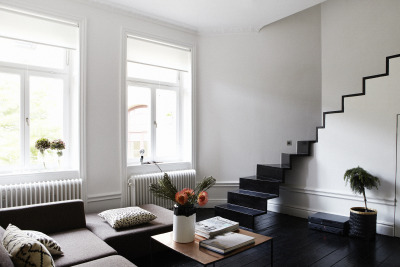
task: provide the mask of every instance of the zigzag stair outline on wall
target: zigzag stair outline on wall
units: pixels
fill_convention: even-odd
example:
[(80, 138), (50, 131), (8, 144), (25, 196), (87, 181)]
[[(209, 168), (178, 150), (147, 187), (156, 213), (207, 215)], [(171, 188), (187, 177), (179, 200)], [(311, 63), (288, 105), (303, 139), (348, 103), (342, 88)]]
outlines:
[(343, 95), (342, 98), (341, 110), (323, 112), (322, 126), (316, 127), (316, 140), (297, 141), (296, 154), (281, 153), (281, 164), (257, 164), (256, 176), (243, 177), (239, 179), (239, 189), (234, 191), (229, 191), (227, 201), (229, 203), (215, 206), (215, 215), (227, 218), (239, 222), (240, 226), (251, 229), (255, 229), (255, 222), (256, 218), (267, 213), (267, 206), (268, 200), (279, 197), (279, 187), (281, 183), (285, 183), (285, 170), (292, 170), (292, 163), (295, 158), (311, 156), (312, 144), (317, 143), (319, 130), (325, 128), (326, 124), (326, 116), (330, 114), (345, 113), (344, 104), (346, 98), (362, 96), (366, 95), (366, 81), (372, 79), (389, 76), (389, 63), (390, 59), (396, 58), (400, 57), (400, 54), (386, 57), (386, 69), (385, 73), (371, 76), (363, 77), (362, 92), (353, 94)]

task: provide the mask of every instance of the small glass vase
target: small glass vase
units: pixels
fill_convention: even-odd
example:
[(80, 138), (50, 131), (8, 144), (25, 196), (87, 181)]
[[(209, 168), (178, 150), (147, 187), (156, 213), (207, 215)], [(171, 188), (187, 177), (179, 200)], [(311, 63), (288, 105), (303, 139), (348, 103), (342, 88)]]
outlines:
[(44, 169), (47, 169), (45, 161), (45, 153), (44, 152), (40, 152), (41, 156), (42, 162)]
[(174, 214), (173, 221), (173, 241), (180, 243), (189, 243), (194, 241), (195, 231), (196, 213), (196, 209), (193, 204), (191, 205), (183, 205), (185, 206), (175, 204), (173, 210)]
[(57, 151), (58, 165), (59, 169), (61, 166), (61, 157), (63, 156), (63, 152), (60, 150)]

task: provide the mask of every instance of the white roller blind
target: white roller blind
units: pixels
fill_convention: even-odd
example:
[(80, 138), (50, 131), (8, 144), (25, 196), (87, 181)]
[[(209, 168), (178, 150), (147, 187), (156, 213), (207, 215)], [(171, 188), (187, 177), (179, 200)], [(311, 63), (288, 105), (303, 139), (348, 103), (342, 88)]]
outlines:
[(189, 49), (171, 46), (167, 44), (156, 43), (151, 41), (139, 39), (134, 37), (128, 37), (127, 42), (127, 60), (129, 61), (164, 67), (173, 69), (185, 71), (189, 71), (191, 65), (190, 63), (191, 53)]
[(79, 29), (76, 25), (54, 20), (47, 18), (43, 18), (32, 15), (4, 9), (0, 9), (0, 36), (17, 39), (63, 47), (72, 49), (76, 49), (78, 46)]

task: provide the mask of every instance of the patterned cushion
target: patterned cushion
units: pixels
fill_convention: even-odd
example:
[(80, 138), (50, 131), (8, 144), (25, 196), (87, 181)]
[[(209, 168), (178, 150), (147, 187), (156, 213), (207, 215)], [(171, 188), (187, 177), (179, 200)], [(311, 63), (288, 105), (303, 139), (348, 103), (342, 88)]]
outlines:
[(145, 210), (138, 207), (129, 207), (117, 209), (107, 210), (98, 214), (102, 218), (108, 222), (111, 226), (116, 229), (128, 227), (140, 224), (149, 222), (157, 218), (157, 216), (150, 212)]
[(2, 241), (3, 245), (11, 256), (13, 262), (16, 267), (24, 266), (47, 267), (55, 267), (54, 262), (48, 250), (41, 243), (30, 237), (25, 233), (15, 226), (10, 224), (7, 228), (4, 234)]
[(55, 240), (43, 233), (37, 231), (29, 230), (24, 230), (23, 232), (27, 234), (28, 236), (33, 238), (43, 244), (51, 254), (52, 255), (62, 255), (63, 253), (60, 246)]

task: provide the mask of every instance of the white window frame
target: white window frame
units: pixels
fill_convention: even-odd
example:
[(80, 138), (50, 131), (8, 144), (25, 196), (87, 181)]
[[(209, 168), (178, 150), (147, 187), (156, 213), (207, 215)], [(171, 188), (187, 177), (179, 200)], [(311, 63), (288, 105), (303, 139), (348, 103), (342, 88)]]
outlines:
[[(133, 86), (149, 88), (151, 93), (151, 109), (150, 114), (151, 135), (150, 139), (151, 145), (151, 157), (145, 158), (145, 162), (150, 162), (154, 161), (159, 162), (174, 162), (181, 161), (182, 156), (182, 145), (180, 139), (182, 135), (181, 128), (181, 94), (182, 88), (180, 75), (180, 71), (178, 71), (178, 81), (176, 84), (163, 82), (157, 82), (153, 80), (136, 79), (136, 78), (127, 77), (127, 85), (126, 89), (127, 91), (129, 86)], [(177, 113), (176, 122), (177, 120), (176, 129), (176, 135), (177, 153), (176, 157), (157, 157), (157, 145), (156, 136), (157, 132), (156, 121), (156, 93), (157, 89), (168, 90), (176, 92), (176, 115)], [(139, 157), (137, 160), (133, 160), (127, 159), (129, 165), (133, 165), (138, 164), (140, 161)]]
[[(123, 191), (122, 205), (126, 205), (126, 193), (127, 187), (126, 180), (130, 175), (157, 172), (161, 171), (153, 164), (136, 164), (128, 163), (127, 156), (127, 150), (128, 146), (127, 137), (128, 130), (127, 129), (128, 118), (127, 114), (127, 86), (128, 82), (127, 75), (127, 39), (133, 36), (158, 42), (170, 44), (186, 48), (191, 52), (190, 81), (190, 97), (185, 96), (186, 92), (182, 89), (180, 93), (181, 102), (179, 107), (181, 111), (187, 100), (190, 106), (190, 125), (184, 127), (190, 127), (190, 136), (186, 137), (191, 141), (188, 143), (189, 149), (180, 145), (182, 150), (181, 154), (184, 158), (177, 162), (165, 162), (157, 164), (165, 171), (170, 171), (196, 168), (196, 104), (195, 100), (196, 94), (196, 45), (192, 43), (183, 42), (176, 40), (135, 31), (124, 27), (121, 34), (121, 55), (122, 59), (121, 64), (121, 93), (120, 91), (121, 101), (121, 148), (122, 146), (121, 154), (122, 164), (120, 169), (121, 177), (121, 184)], [(182, 131), (183, 118), (180, 118), (180, 128)], [(183, 153), (184, 150), (190, 150), (189, 154), (188, 152)], [(184, 81), (180, 78), (180, 85)]]
[(186, 156), (181, 162), (169, 162), (157, 164), (162, 168), (163, 171), (170, 171), (190, 169), (196, 168), (196, 88), (196, 47), (195, 43), (189, 42), (184, 42), (164, 37), (147, 34), (127, 28), (122, 28), (121, 35), (121, 58), (122, 58), (120, 67), (121, 71), (120, 76), (120, 106), (121, 122), (120, 126), (121, 136), (120, 140), (121, 152), (120, 181), (122, 191), (121, 206), (127, 206), (128, 191), (132, 189), (128, 187), (127, 181), (131, 175), (159, 172), (159, 168), (153, 164), (138, 164), (132, 165), (128, 164), (127, 159), (127, 104), (127, 39), (131, 36), (135, 36), (152, 40), (157, 40), (162, 42), (179, 45), (177, 46), (188, 48), (191, 52), (190, 88), (190, 98), (185, 97), (182, 89), (181, 94), (182, 103), (189, 100), (190, 110), (190, 127), (190, 136), (187, 137), (190, 139), (189, 148), (181, 148), (190, 150), (190, 153), (181, 154)]
[[(68, 144), (70, 140), (70, 131), (69, 133), (71, 119), (70, 116), (71, 107), (70, 92), (71, 68), (71, 64), (66, 63), (70, 57), (68, 49), (66, 51), (64, 69), (49, 68), (23, 64), (0, 61), (0, 72), (20, 75), (20, 81), (20, 158), (19, 170), (22, 172), (27, 172), (42, 170), (41, 166), (34, 166), (30, 165), (30, 151), (29, 147), (30, 141), (30, 129), (27, 123), (26, 118), (30, 119), (30, 98), (29, 94), (30, 90), (30, 85), (29, 80), (31, 76), (37, 77), (54, 78), (63, 80), (64, 85), (63, 90), (63, 139)], [(71, 160), (67, 152), (63, 157), (68, 158), (69, 164)], [(8, 174), (9, 170), (8, 171), (0, 172), (0, 174)]]

